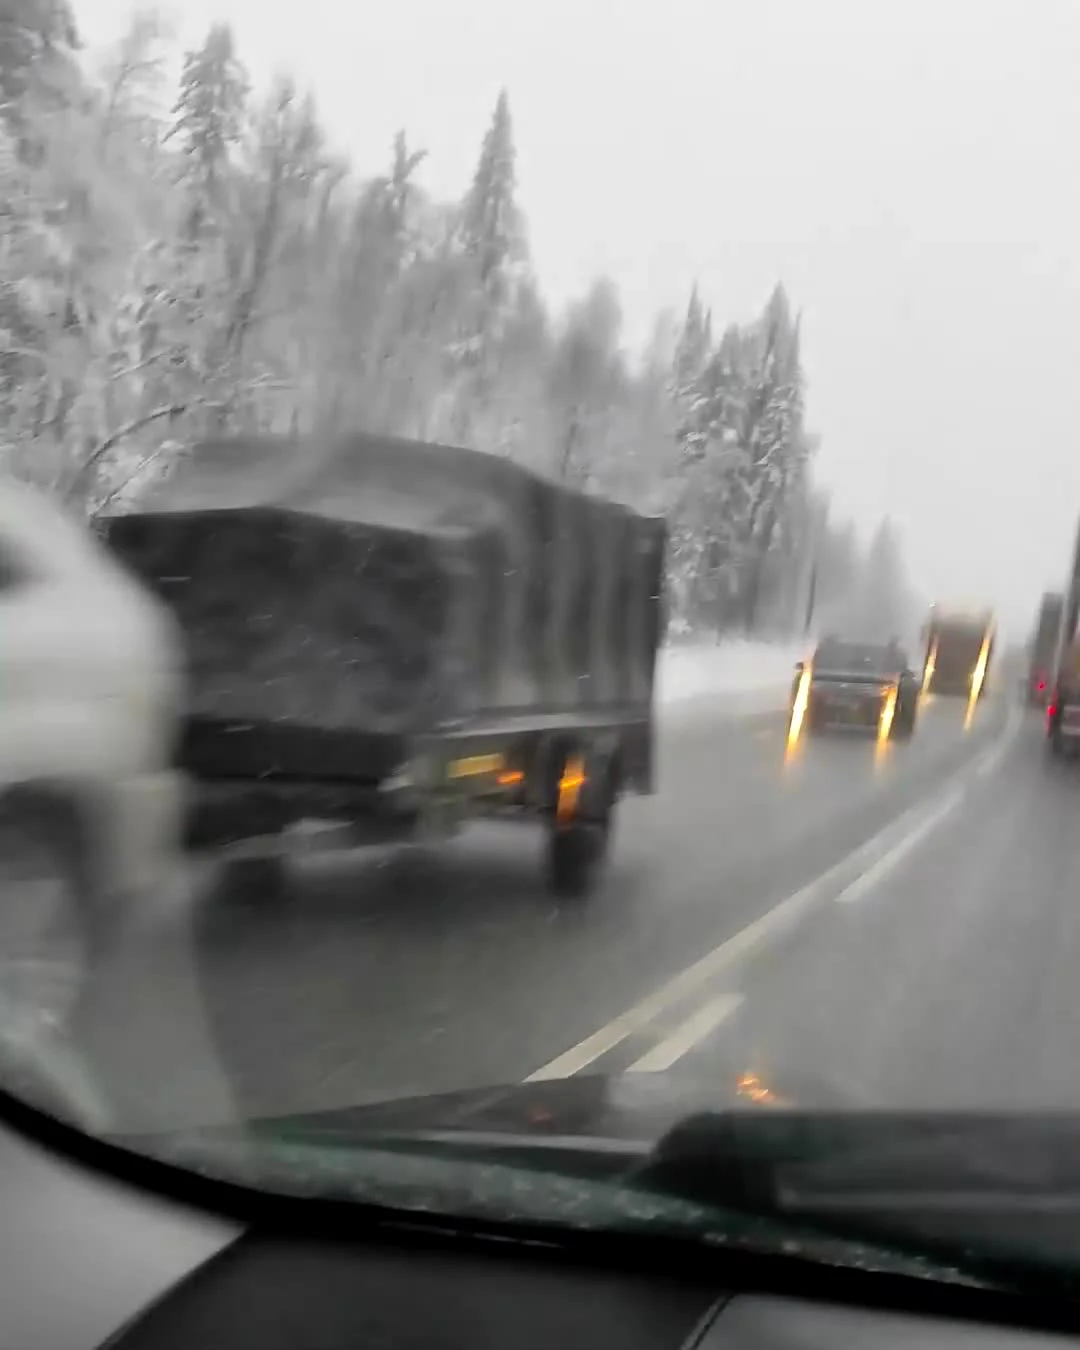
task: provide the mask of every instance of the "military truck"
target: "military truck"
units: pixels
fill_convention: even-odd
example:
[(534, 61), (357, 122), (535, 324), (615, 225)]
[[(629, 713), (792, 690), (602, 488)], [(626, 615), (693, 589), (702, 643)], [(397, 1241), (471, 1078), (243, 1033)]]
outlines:
[(585, 894), (604, 860), (619, 797), (653, 791), (653, 679), (661, 628), (664, 522), (551, 483), (502, 458), (455, 447), (358, 434), (323, 439), (253, 436), (205, 443), (191, 450), (134, 514), (115, 515), (104, 522), (108, 543), (174, 612), (186, 638), (189, 696), (177, 758), (189, 784), (188, 841), (192, 847), (226, 851), (236, 878), (278, 891), (289, 831), (312, 821), (340, 825), (350, 843), (439, 838), (478, 816), (537, 820), (544, 826), (549, 883), (560, 894)]

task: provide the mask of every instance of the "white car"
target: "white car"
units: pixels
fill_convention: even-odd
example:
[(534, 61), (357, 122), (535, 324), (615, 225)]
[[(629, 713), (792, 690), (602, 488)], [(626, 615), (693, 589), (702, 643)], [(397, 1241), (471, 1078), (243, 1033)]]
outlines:
[(0, 483), (0, 1025), (5, 1035), (25, 1019), (62, 1025), (113, 921), (128, 906), (151, 902), (176, 880), (179, 872), (182, 801), (181, 780), (170, 765), (182, 690), (181, 645), (168, 614), (78, 521), (65, 515), (45, 494), (4, 478)]

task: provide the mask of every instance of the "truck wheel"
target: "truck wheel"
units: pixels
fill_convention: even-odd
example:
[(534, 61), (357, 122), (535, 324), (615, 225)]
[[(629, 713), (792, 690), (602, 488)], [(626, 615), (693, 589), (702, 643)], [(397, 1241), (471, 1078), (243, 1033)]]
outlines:
[(566, 822), (560, 822), (555, 811), (550, 818), (547, 841), (547, 868), (549, 887), (554, 894), (565, 897), (584, 897), (593, 891), (602, 873), (608, 855), (614, 815), (615, 791), (610, 772), (602, 771), (594, 778), (587, 775), (581, 806), (581, 814)]
[(912, 706), (897, 710), (890, 732), (890, 739), (897, 740), (910, 740), (915, 730), (915, 711)]
[(0, 997), (4, 1005), (0, 1012), (5, 1032), (32, 1036), (64, 1033), (70, 1026), (75, 1008), (92, 974), (92, 966), (107, 942), (105, 897), (99, 893), (81, 843), (76, 815), (63, 805), (29, 799), (0, 804)]
[(548, 838), (548, 871), (550, 888), (555, 895), (566, 897), (581, 897), (589, 894), (596, 886), (607, 858), (609, 838), (609, 825), (580, 823), (565, 827), (553, 826)]

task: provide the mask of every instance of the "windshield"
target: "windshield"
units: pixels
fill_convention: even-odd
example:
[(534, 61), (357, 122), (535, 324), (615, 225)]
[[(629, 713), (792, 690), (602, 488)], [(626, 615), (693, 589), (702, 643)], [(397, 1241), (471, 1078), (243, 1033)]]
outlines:
[[(895, 1111), (933, 1120), (1080, 1111), (1076, 810), (1080, 483), (1075, 448), (1080, 194), (1069, 171), (1080, 114), (1080, 6), (1047, 0), (1036, 23), (1020, 0), (883, 7), (841, 0), (627, 6), (401, 0), (378, 14), (310, 0), (302, 16), (242, 0), (207, 0), (162, 18), (115, 0), (24, 0), (0, 34), (0, 1087), (111, 1137), (267, 1185), (349, 1185), (357, 1196), (457, 1213), (481, 1182), (452, 1170), (468, 1148), (498, 1152), (514, 1214), (552, 1213), (557, 1179), (668, 1187), (663, 1140), (704, 1112), (748, 1187), (778, 1148), (798, 1152), (815, 1112), (868, 1125)], [(710, 1167), (693, 1164), (667, 1198), (719, 1204)], [(1041, 605), (1057, 596), (1053, 644), (1032, 654)], [(795, 1134), (752, 1133), (781, 1114)]]
[(887, 647), (827, 640), (818, 646), (814, 656), (813, 664), (818, 670), (885, 672), (897, 665), (903, 665), (903, 659), (900, 653)]

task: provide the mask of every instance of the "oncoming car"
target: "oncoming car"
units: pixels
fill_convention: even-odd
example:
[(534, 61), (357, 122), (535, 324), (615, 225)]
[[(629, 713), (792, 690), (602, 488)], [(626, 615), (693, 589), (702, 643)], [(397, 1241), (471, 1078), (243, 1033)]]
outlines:
[(829, 637), (820, 641), (809, 664), (799, 663), (792, 688), (792, 716), (800, 715), (803, 729), (812, 733), (830, 727), (861, 729), (885, 734), (891, 739), (906, 739), (913, 734), (917, 717), (919, 681), (898, 643), (868, 643)]
[(70, 518), (42, 493), (10, 479), (0, 479), (0, 1016), (3, 1036), (64, 1028), (81, 982), (105, 940), (105, 931), (125, 907), (159, 896), (178, 873), (182, 806), (179, 780), (171, 766), (180, 695), (179, 645), (169, 617), (81, 523)]

